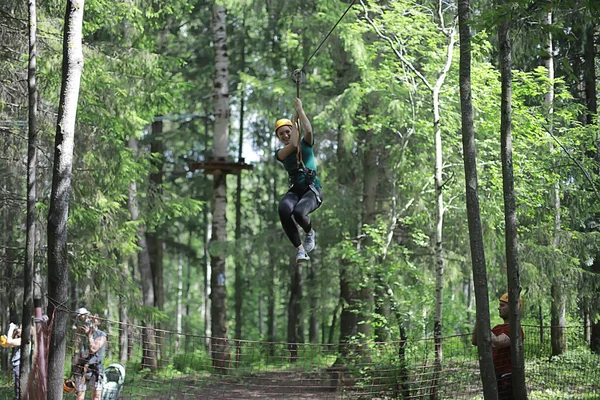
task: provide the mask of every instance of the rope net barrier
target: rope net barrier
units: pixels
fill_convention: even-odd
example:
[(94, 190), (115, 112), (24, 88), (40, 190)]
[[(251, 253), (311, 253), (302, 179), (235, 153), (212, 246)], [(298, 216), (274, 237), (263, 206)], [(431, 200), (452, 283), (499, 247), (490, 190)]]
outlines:
[[(108, 337), (105, 367), (116, 361), (126, 367), (126, 378), (120, 389), (119, 399), (188, 399), (195, 398), (228, 399), (374, 399), (426, 399), (434, 395), (441, 399), (469, 399), (481, 397), (482, 391), (476, 347), (471, 345), (471, 334), (441, 337), (442, 358), (441, 364), (437, 362), (434, 338), (380, 343), (365, 343), (358, 340), (342, 344), (318, 344), (250, 341), (218, 338), (175, 332), (106, 320), (102, 320), (99, 327)], [(556, 390), (555, 396), (572, 399), (592, 394), (600, 394), (600, 357), (584, 349), (581, 328), (564, 328), (569, 351), (564, 358), (551, 358), (550, 327), (523, 326), (528, 391), (541, 391)], [(72, 330), (69, 335), (67, 355), (76, 355), (78, 351), (74, 347), (78, 330)]]
[[(358, 340), (342, 344), (320, 344), (272, 342), (226, 339), (170, 331), (101, 319), (98, 328), (107, 334), (106, 354), (103, 364), (106, 379), (103, 399), (299, 399), (483, 399), (476, 345), (472, 347), (470, 334), (441, 337), (441, 361), (436, 356), (436, 342), (433, 338), (377, 343), (365, 343)], [(552, 357), (550, 327), (523, 326), (525, 336), (526, 384), (530, 394), (538, 393), (552, 399), (600, 399), (600, 355), (592, 353), (584, 341), (581, 327), (564, 327), (567, 352), (561, 356)], [(75, 380), (83, 373), (79, 364), (82, 336), (78, 329), (70, 329), (67, 335), (67, 356), (64, 373)], [(125, 371), (121, 381), (113, 365), (122, 365)]]

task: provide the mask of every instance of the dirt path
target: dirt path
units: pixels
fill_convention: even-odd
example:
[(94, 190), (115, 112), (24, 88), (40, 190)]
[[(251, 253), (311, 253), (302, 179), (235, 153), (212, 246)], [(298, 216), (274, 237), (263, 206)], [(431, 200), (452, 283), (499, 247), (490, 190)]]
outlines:
[[(295, 400), (328, 399), (334, 400), (343, 399), (359, 399), (361, 394), (356, 391), (342, 391), (332, 387), (330, 377), (326, 374), (310, 373), (295, 371), (273, 371), (241, 377), (226, 377), (216, 382), (209, 383), (205, 380), (175, 379), (166, 387), (159, 389), (153, 394), (138, 394), (129, 392), (125, 387), (119, 400), (139, 399), (170, 400), (213, 399), (250, 400), (254, 399), (269, 400)], [(374, 397), (370, 396), (362, 398), (377, 399), (384, 399), (384, 397)]]

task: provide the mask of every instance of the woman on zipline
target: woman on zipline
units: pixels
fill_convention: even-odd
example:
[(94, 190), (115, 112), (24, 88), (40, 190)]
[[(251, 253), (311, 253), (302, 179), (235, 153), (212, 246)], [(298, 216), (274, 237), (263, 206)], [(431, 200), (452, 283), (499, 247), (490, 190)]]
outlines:
[[(276, 151), (276, 157), (278, 161), (282, 162), (289, 176), (289, 189), (280, 201), (278, 210), (282, 226), (290, 241), (297, 249), (296, 261), (300, 262), (309, 260), (308, 252), (314, 249), (316, 235), (308, 215), (319, 207), (322, 202), (322, 192), (320, 180), (316, 175), (317, 171), (316, 162), (313, 151), (314, 139), (311, 125), (303, 109), (301, 100), (297, 97), (294, 102), (295, 111), (291, 121), (287, 119), (279, 119), (275, 125), (275, 132), (284, 147)], [(296, 223), (305, 231), (305, 241), (301, 242)], [(300, 141), (300, 126), (304, 131), (304, 135)]]

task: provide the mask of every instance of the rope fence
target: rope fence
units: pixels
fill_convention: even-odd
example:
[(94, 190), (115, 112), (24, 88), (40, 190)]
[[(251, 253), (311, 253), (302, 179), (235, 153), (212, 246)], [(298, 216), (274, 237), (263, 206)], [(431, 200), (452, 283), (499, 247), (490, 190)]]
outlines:
[[(476, 347), (471, 345), (470, 334), (442, 337), (442, 362), (437, 368), (434, 339), (419, 339), (382, 343), (366, 343), (358, 340), (342, 345), (270, 342), (226, 339), (187, 334), (106, 320), (101, 320), (99, 327), (108, 337), (104, 367), (108, 380), (118, 382), (116, 371), (110, 366), (116, 363), (125, 366), (124, 382), (113, 383), (114, 396), (106, 399), (152, 399), (156, 400), (197, 399), (483, 399)], [(583, 340), (583, 329), (579, 327), (564, 328), (567, 350), (563, 355), (551, 357), (550, 327), (526, 326), (524, 346), (526, 365), (526, 383), (531, 399), (600, 399), (600, 356), (591, 352)], [(80, 350), (75, 348), (79, 331), (71, 329), (68, 333), (67, 358), (64, 373), (74, 378), (80, 373), (75, 365)], [(0, 398), (9, 391), (0, 388)]]

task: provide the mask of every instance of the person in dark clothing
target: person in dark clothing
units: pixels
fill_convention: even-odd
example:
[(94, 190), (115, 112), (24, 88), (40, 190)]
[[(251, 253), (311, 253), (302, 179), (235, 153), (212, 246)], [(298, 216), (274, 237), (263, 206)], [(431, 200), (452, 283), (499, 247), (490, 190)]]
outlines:
[[(498, 389), (498, 396), (499, 400), (514, 400), (512, 385), (512, 363), (510, 335), (509, 316), (508, 293), (506, 293), (499, 298), (499, 305), (498, 307), (499, 315), (505, 323), (494, 326), (491, 331), (492, 347), (492, 352)], [(472, 337), (472, 344), (477, 346), (477, 326), (476, 324)], [(521, 336), (524, 340), (524, 333), (521, 327)], [(523, 300), (520, 297), (519, 302), (521, 308)]]
[[(297, 250), (296, 261), (300, 262), (310, 260), (308, 253), (316, 247), (316, 236), (309, 214), (319, 208), (322, 203), (322, 186), (317, 174), (317, 168), (313, 149), (314, 139), (311, 125), (303, 109), (301, 100), (297, 97), (294, 102), (295, 113), (292, 120), (280, 119), (276, 122), (275, 132), (284, 147), (277, 150), (275, 156), (284, 166), (288, 174), (289, 182), (289, 189), (280, 201), (278, 210), (282, 226), (290, 241)], [(305, 234), (304, 240), (301, 241), (296, 223), (302, 228)], [(302, 139), (300, 136), (299, 122), (304, 130)]]

